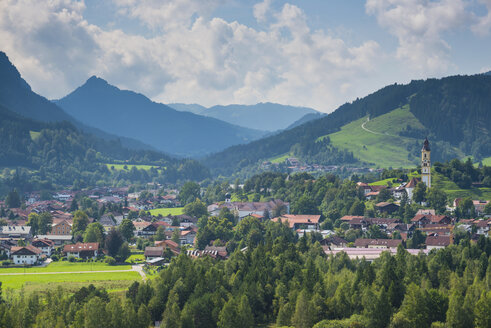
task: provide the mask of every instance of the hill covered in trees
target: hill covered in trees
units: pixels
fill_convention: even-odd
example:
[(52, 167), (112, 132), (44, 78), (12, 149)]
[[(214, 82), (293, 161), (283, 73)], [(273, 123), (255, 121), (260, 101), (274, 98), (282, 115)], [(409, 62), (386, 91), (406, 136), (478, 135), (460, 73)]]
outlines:
[[(150, 182), (155, 179), (161, 182), (174, 182), (180, 179), (186, 180), (191, 179), (202, 180), (208, 176), (208, 170), (200, 164), (193, 160), (177, 160), (158, 152), (130, 150), (122, 146), (119, 140), (106, 140), (81, 132), (69, 122), (41, 122), (25, 118), (0, 105), (0, 166), (5, 168), (0, 178), (0, 193), (5, 193), (14, 188), (25, 191), (33, 190), (52, 189), (54, 185), (72, 185), (76, 188), (96, 185), (103, 182), (108, 185), (121, 183), (140, 182)], [(148, 171), (135, 169), (128, 171), (110, 171), (104, 163), (114, 163), (116, 160), (125, 163), (153, 164), (162, 169), (152, 169)]]
[[(454, 76), (441, 79), (433, 79), (414, 81), (406, 85), (391, 85), (363, 98), (343, 105), (332, 113), (320, 119), (308, 122), (290, 130), (244, 145), (234, 146), (222, 152), (207, 157), (203, 162), (220, 174), (230, 174), (235, 170), (256, 165), (263, 160), (286, 154), (292, 154), (308, 162), (315, 162), (319, 164), (341, 164), (358, 163), (376, 166), (385, 164), (361, 157), (356, 147), (349, 147), (354, 144), (349, 140), (352, 133), (347, 133), (346, 144), (332, 136), (351, 123), (361, 120), (355, 128), (362, 131), (361, 125), (368, 119), (372, 121), (395, 110), (405, 110), (415, 124), (408, 123), (404, 120), (386, 121), (395, 130), (391, 131), (373, 131), (380, 136), (371, 146), (377, 148), (392, 143), (391, 135), (402, 141), (400, 147), (406, 150), (402, 156), (407, 158), (413, 156), (417, 158), (421, 140), (427, 135), (433, 145), (432, 159), (442, 161), (471, 154), (476, 161), (491, 155), (491, 77), (484, 75), (473, 76)], [(362, 144), (367, 137), (361, 136), (355, 145), (368, 148), (371, 144)], [(377, 158), (383, 160), (383, 154)]]

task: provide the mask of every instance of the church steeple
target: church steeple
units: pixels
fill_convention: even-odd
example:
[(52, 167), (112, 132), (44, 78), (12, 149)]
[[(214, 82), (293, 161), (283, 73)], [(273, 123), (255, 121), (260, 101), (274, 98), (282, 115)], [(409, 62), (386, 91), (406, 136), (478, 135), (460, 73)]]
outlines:
[(423, 146), (421, 152), (421, 172), (422, 182), (426, 183), (427, 188), (431, 188), (431, 161), (430, 156), (431, 152), (428, 139), (426, 138), (423, 144)]

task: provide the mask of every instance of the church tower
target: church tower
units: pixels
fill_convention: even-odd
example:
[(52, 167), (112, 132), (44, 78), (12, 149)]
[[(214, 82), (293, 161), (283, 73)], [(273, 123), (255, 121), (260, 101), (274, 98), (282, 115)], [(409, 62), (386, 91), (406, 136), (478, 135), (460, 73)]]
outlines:
[(421, 172), (422, 182), (424, 182), (425, 183), (427, 188), (431, 188), (431, 169), (430, 152), (429, 142), (427, 138), (426, 138), (423, 144), (423, 146), (421, 152)]

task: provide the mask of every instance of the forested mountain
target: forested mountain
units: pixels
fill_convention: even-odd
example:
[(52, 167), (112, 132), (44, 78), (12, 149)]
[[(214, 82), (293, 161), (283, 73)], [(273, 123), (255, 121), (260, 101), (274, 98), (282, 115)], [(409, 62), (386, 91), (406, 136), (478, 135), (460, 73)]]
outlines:
[[(475, 75), (473, 76), (456, 76), (439, 79), (417, 80), (405, 85), (391, 85), (365, 97), (343, 105), (327, 116), (272, 136), (244, 145), (232, 147), (222, 152), (207, 157), (203, 162), (220, 173), (228, 173), (252, 165), (256, 165), (260, 161), (287, 153), (293, 154), (309, 162), (316, 162), (320, 164), (335, 164), (365, 161), (358, 152), (357, 147), (350, 147), (352, 136), (348, 134), (344, 135), (342, 141), (336, 133), (349, 124), (359, 120), (356, 124), (357, 131), (362, 131), (362, 123), (370, 118), (370, 122), (397, 109), (399, 114), (405, 110), (405, 117), (411, 118), (411, 123), (405, 120), (381, 121), (382, 128), (398, 124), (397, 129), (392, 129), (393, 137), (404, 140), (407, 151), (404, 155), (417, 158), (417, 153), (421, 138), (428, 137), (435, 147), (431, 159), (443, 161), (461, 155), (471, 155), (478, 159), (491, 156), (491, 76)], [(387, 138), (380, 138), (378, 144), (370, 145), (375, 149), (388, 143)], [(391, 136), (389, 132), (383, 130), (379, 132), (366, 132), (374, 135)], [(383, 158), (379, 158), (367, 164), (383, 166)], [(351, 153), (354, 161), (345, 154), (341, 156), (345, 152)], [(400, 115), (388, 115), (400, 119)]]
[[(95, 185), (102, 182), (108, 185), (122, 183), (159, 181), (160, 182), (175, 182), (180, 179), (184, 180), (191, 179), (202, 180), (208, 176), (208, 170), (194, 160), (175, 160), (159, 152), (129, 150), (121, 145), (119, 140), (108, 141), (79, 131), (70, 122), (41, 122), (25, 118), (0, 105), (0, 167), (5, 168), (0, 176), (0, 194), (4, 193), (13, 188), (24, 191), (53, 189), (55, 185), (72, 185), (76, 188)], [(146, 171), (134, 169), (127, 172), (110, 171), (105, 163), (115, 163), (152, 164), (163, 169)], [(10, 170), (16, 168), (14, 172)]]
[(12, 111), (21, 115), (21, 116), (43, 122), (59, 122), (66, 121), (70, 122), (80, 130), (90, 133), (107, 140), (120, 140), (124, 146), (134, 149), (152, 149), (152, 147), (135, 140), (129, 138), (117, 137), (87, 125), (83, 124), (65, 112), (59, 107), (48, 100), (32, 91), (28, 83), (23, 79), (18, 71), (10, 61), (5, 53), (0, 51), (0, 104)]
[(239, 105), (235, 104), (224, 106), (219, 105), (208, 108), (194, 104), (189, 105), (185, 104), (170, 104), (169, 106), (182, 111), (188, 111), (197, 114), (215, 118), (237, 125), (253, 129), (271, 132), (287, 128), (292, 124), (303, 117), (308, 114), (320, 114), (312, 108), (290, 106), (273, 103), (259, 103), (254, 105)]
[(131, 91), (121, 90), (109, 84), (104, 80), (93, 76), (83, 85), (56, 103), (70, 114), (84, 123), (114, 134), (136, 139), (168, 153), (184, 156), (199, 156), (222, 150), (231, 145), (243, 143), (259, 138), (264, 134), (259, 131), (240, 127), (215, 119), (175, 110), (163, 104), (153, 102), (143, 95)]

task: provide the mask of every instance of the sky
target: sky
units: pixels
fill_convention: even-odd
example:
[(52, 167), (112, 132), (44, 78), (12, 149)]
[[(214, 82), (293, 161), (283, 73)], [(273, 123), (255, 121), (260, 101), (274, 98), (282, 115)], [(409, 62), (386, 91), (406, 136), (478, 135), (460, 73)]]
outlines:
[(140, 92), (155, 101), (165, 103), (197, 103), (205, 106), (267, 102), (310, 107), (325, 112), (331, 112), (344, 103), (363, 97), (389, 84), (410, 82), (415, 79), (437, 78), (457, 74), (476, 74), (491, 70), (491, 0), (242, 0), (88, 0), (82, 1), (60, 0), (0, 0), (0, 50), (5, 52), (34, 91), (50, 99), (61, 98), (80, 86), (94, 74), (121, 88)]

